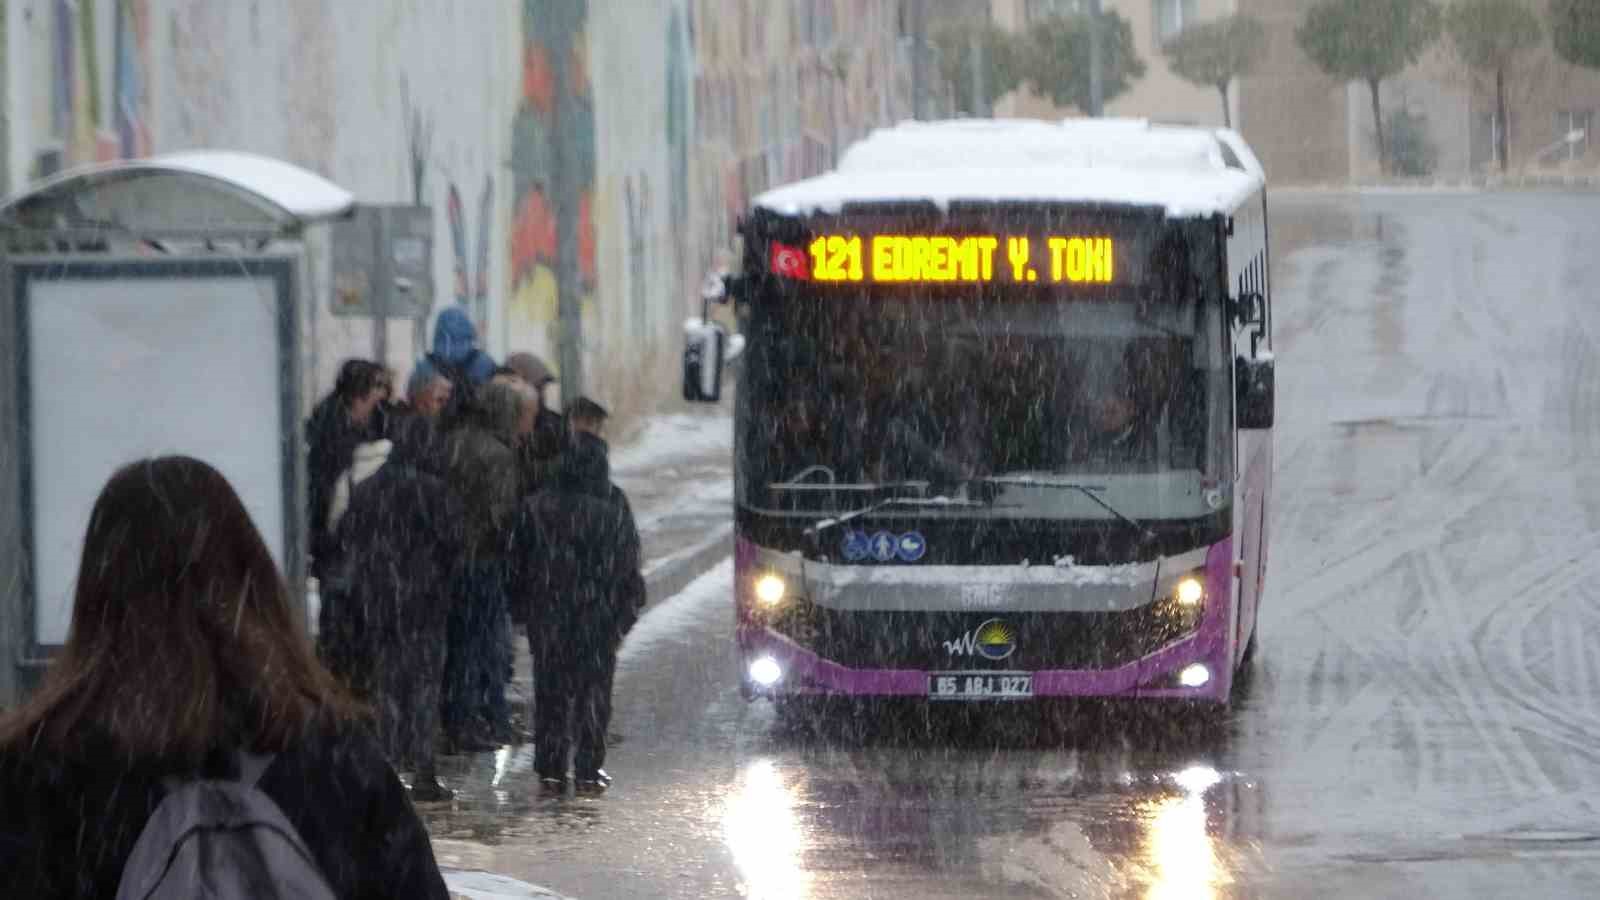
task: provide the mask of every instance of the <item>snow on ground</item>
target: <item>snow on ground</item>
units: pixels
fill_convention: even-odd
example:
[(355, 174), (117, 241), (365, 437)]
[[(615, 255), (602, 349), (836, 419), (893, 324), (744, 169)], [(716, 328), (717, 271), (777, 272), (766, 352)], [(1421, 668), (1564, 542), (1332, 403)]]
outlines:
[(564, 895), (512, 878), (480, 871), (447, 871), (443, 873), (452, 898), (463, 898), (467, 900), (538, 900), (566, 900)]
[(693, 626), (709, 604), (728, 604), (730, 608), (733, 585), (733, 561), (730, 557), (690, 583), (684, 590), (646, 612), (630, 633), (619, 653), (619, 667), (624, 669), (637, 660), (646, 659), (663, 643), (694, 643), (703, 637)]
[(672, 460), (719, 454), (731, 454), (733, 443), (731, 419), (726, 415), (677, 413), (651, 417), (638, 435), (625, 446), (614, 448), (611, 457), (612, 472), (622, 474), (643, 469)]

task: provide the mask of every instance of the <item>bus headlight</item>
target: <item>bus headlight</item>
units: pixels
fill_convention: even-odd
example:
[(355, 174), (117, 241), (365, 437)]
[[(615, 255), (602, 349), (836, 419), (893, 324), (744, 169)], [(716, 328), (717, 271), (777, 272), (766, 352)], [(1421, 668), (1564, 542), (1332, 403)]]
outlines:
[(1174, 590), (1174, 597), (1179, 607), (1185, 609), (1198, 609), (1204, 602), (1204, 586), (1198, 578), (1190, 576), (1179, 581)]
[(766, 574), (757, 579), (754, 586), (755, 597), (761, 604), (767, 607), (774, 607), (783, 601), (786, 594), (786, 584), (780, 576), (773, 574)]
[(1196, 663), (1185, 667), (1179, 674), (1179, 681), (1182, 686), (1190, 688), (1197, 688), (1205, 686), (1211, 680), (1211, 673), (1205, 665)]
[(1203, 616), (1207, 598), (1202, 569), (1182, 577), (1169, 588), (1162, 603), (1168, 621), (1173, 622), (1184, 634), (1197, 628)]
[(749, 668), (749, 674), (752, 681), (763, 687), (770, 687), (777, 683), (782, 677), (782, 667), (770, 656), (763, 656), (752, 662)]

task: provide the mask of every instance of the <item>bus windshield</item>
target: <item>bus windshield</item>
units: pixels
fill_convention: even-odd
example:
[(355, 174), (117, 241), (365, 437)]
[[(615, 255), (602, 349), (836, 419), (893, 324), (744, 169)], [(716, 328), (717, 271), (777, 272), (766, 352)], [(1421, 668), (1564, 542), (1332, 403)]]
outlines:
[(1207, 291), (1193, 279), (1182, 292), (1165, 291), (1159, 278), (1124, 287), (985, 285), (965, 288), (806, 284), (751, 304), (747, 326), (752, 337), (740, 399), (741, 503), (771, 513), (834, 514), (881, 500), (886, 487), (912, 488), (929, 503), (896, 507), (894, 515), (1100, 519), (1119, 514), (1141, 519), (1194, 519), (1220, 509), (1231, 459), (1229, 358), (1218, 291)]

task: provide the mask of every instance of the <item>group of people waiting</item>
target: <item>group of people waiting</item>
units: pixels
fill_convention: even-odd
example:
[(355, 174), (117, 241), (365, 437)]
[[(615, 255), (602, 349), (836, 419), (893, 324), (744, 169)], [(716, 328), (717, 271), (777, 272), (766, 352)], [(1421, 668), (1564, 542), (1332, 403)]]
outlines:
[[(560, 415), (548, 407), (544, 392), (556, 379), (537, 357), (519, 352), (498, 365), (476, 345), (475, 329), (463, 311), (451, 307), (438, 318), (433, 349), (410, 376), (404, 401), (394, 397), (390, 374), (377, 363), (354, 359), (342, 365), (333, 393), (318, 406), (307, 424), (313, 569), (321, 599), (318, 648), (325, 664), (374, 710), (380, 742), (396, 766), (413, 772), (412, 796), (422, 801), (449, 797), (436, 775), (435, 752), (468, 753), (533, 739), (538, 775), (552, 787), (566, 784), (570, 756), (578, 788), (602, 791), (611, 781), (603, 768), (615, 653), (644, 605), (639, 538), (626, 497), (610, 481), (604, 407), (580, 396)], [(506, 690), (514, 670), (512, 622), (525, 623), (535, 672), (533, 732), (529, 735), (514, 721)]]
[[(513, 357), (503, 369), (477, 350), (469, 321), (455, 309), (443, 314), (433, 353), (412, 379), (406, 404), (391, 401), (388, 375), (374, 363), (350, 362), (310, 422), (314, 567), (324, 581), (322, 646), (314, 649), (297, 617), (292, 591), (233, 486), (212, 465), (183, 455), (143, 459), (114, 472), (90, 511), (75, 585), (70, 634), (39, 685), (20, 707), (0, 713), (0, 858), (7, 897), (191, 896), (449, 897), (426, 830), (410, 800), (427, 797), (439, 714), (457, 747), (505, 734), (506, 610), (522, 611), (537, 669), (536, 759), (541, 777), (563, 784), (575, 736), (578, 780), (603, 788), (604, 738), (616, 649), (642, 606), (638, 540), (625, 497), (609, 481), (603, 407), (579, 399), (560, 417), (540, 402), (550, 374), (531, 357)], [(423, 775), (409, 799), (396, 762)]]

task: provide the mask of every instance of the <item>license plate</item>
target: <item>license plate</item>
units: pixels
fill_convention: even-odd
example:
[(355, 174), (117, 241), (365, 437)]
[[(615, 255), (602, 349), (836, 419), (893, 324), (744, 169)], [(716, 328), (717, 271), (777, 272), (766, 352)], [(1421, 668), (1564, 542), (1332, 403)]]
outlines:
[(1008, 672), (944, 672), (930, 674), (928, 691), (930, 700), (1005, 700), (1029, 698), (1033, 696), (1032, 675), (1028, 673)]

